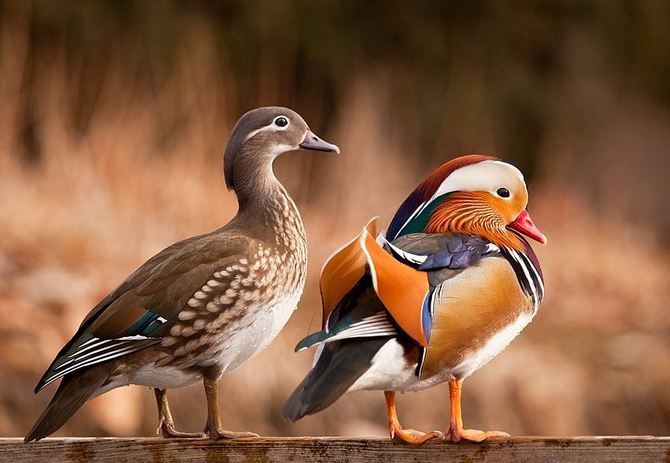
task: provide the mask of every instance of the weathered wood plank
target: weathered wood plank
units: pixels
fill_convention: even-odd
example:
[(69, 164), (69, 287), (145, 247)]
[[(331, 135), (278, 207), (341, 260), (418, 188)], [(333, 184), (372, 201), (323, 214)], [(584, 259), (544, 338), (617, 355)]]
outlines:
[(265, 438), (228, 441), (194, 440), (167, 440), (156, 438), (84, 438), (48, 439), (26, 445), (19, 439), (8, 438), (0, 439), (0, 462), (23, 463), (55, 462), (150, 462), (154, 463), (163, 462), (305, 462), (350, 463), (431, 462), (513, 462), (517, 463), (568, 462), (670, 462), (670, 437), (629, 436), (625, 437), (516, 437), (510, 440), (496, 440), (481, 444), (432, 442), (416, 447), (395, 443), (385, 439), (299, 438)]

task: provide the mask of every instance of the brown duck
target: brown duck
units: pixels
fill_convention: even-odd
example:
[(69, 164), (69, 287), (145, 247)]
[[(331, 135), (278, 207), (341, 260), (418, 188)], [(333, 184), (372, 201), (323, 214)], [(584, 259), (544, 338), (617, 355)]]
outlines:
[(89, 399), (121, 386), (136, 384), (154, 388), (158, 409), (160, 431), (164, 437), (202, 437), (202, 433), (182, 433), (175, 429), (165, 390), (203, 381), (208, 407), (205, 435), (211, 438), (255, 437), (254, 433), (228, 431), (222, 428), (217, 398), (217, 381), (225, 373), (238, 367), (269, 344), (289, 319), (301, 296), (305, 281), (307, 257), (305, 232), (298, 208), (272, 171), (273, 160), (282, 153), (302, 149), (339, 152), (338, 147), (319, 139), (296, 112), (283, 107), (266, 107), (247, 112), (234, 126), (224, 157), (225, 184), (237, 194), (239, 212), (229, 223), (218, 230), (175, 243), (147, 261), (90, 311), (71, 340), (63, 347), (36, 386), (35, 393), (62, 377), (54, 397), (25, 438), (26, 442), (43, 438), (55, 432)]

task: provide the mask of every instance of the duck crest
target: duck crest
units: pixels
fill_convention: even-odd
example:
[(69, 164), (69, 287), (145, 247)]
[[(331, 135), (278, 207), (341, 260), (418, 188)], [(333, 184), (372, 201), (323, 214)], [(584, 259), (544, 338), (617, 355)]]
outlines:
[(428, 223), (432, 214), (439, 205), (450, 193), (434, 197), (440, 186), (451, 173), (462, 167), (488, 160), (498, 160), (497, 157), (479, 154), (470, 154), (453, 159), (438, 167), (422, 182), (416, 188), (405, 200), (399, 208), (393, 218), (388, 229), (387, 238), (393, 240), (405, 234), (423, 231)]

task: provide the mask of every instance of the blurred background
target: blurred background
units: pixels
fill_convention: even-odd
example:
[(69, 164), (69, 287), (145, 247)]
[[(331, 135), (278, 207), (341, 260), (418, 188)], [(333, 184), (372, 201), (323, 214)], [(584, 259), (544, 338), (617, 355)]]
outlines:
[[(225, 427), (271, 435), (326, 435), (387, 436), (383, 393), (360, 392), (347, 395), (326, 411), (292, 425), (281, 421), (280, 405), (309, 368), (312, 352), (292, 353), (295, 343), (321, 323), (316, 276), (325, 258), (375, 214), (387, 223), (402, 200), (430, 170), (456, 155), (473, 152), (497, 154), (521, 167), (530, 183), (530, 211), (550, 243), (537, 249), (546, 277), (547, 297), (535, 320), (507, 350), (464, 383), (464, 415), (467, 426), (523, 434), (670, 434), (670, 266), (667, 238), (670, 228), (670, 3), (663, 1), (404, 1), (368, 2), (325, 0), (186, 2), (188, 1), (0, 1), (0, 318), (0, 436), (23, 436), (48, 401), (55, 387), (33, 397), (33, 385), (91, 307), (145, 260), (174, 241), (217, 228), (235, 215), (236, 201), (223, 185), (222, 155), (230, 129), (240, 115), (258, 105), (287, 105), (301, 113), (318, 135), (341, 146), (341, 157), (301, 151), (283, 156), (274, 167), (302, 211), (310, 246), (310, 278), (300, 307), (273, 346), (221, 382)], [(153, 394), (147, 388), (131, 387), (113, 391), (87, 404), (57, 435), (153, 435), (157, 423)], [(449, 416), (447, 387), (402, 395), (398, 408), (403, 425), (425, 430), (446, 428)], [(169, 393), (177, 425), (180, 430), (201, 430), (206, 406), (200, 384)]]

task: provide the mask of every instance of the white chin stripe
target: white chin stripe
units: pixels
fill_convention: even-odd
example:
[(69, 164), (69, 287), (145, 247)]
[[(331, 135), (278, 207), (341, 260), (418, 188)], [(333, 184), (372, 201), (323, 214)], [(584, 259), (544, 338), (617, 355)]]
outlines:
[(270, 151), (272, 155), (277, 156), (285, 152), (297, 150), (299, 148), (297, 147), (286, 144), (280, 144), (272, 147)]

